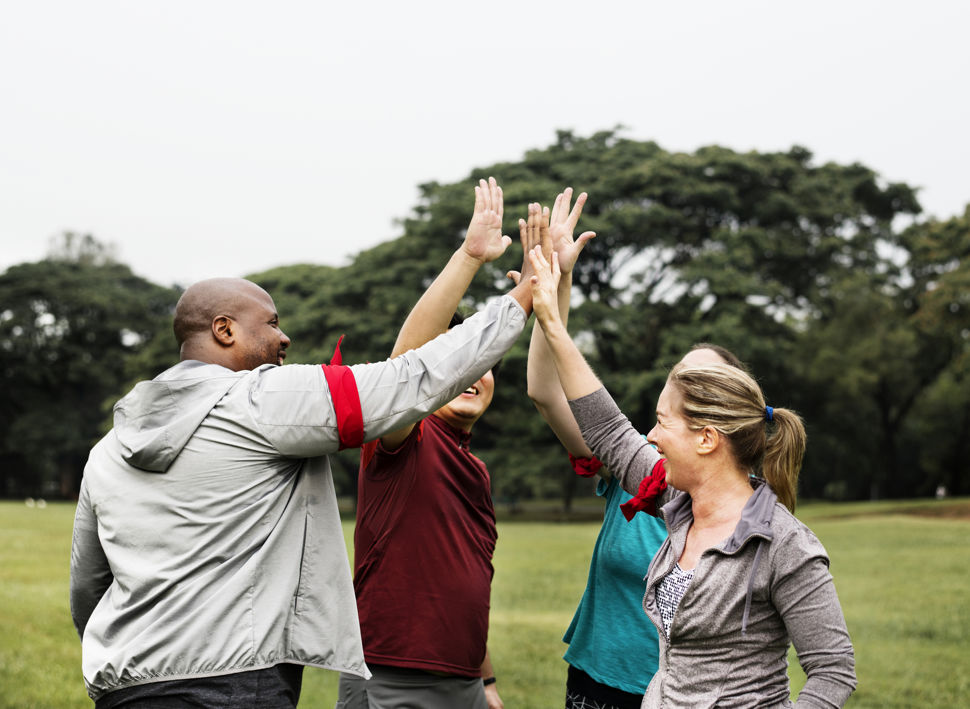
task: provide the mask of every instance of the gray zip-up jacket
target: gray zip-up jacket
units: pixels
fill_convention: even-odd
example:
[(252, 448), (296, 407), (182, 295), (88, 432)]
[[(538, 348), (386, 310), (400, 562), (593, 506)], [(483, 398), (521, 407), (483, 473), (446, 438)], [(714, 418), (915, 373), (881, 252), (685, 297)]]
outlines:
[[(669, 535), (650, 564), (643, 607), (659, 631), (660, 665), (644, 696), (642, 707), (791, 707), (787, 667), (788, 646), (793, 642), (807, 679), (795, 707), (842, 707), (855, 687), (854, 655), (824, 549), (814, 534), (779, 503), (769, 485), (755, 480), (755, 488), (732, 535), (720, 546), (706, 550), (695, 565), (693, 578), (678, 607), (667, 639), (656, 600), (656, 588), (681, 556), (693, 518), (690, 495), (668, 487), (659, 501)], [(642, 479), (651, 472), (660, 456), (627, 421), (605, 389), (569, 403), (586, 442), (630, 494), (635, 494)]]
[[(75, 521), (71, 563), (71, 611), (82, 645), (82, 673), (91, 698), (134, 684), (234, 673), (289, 663), (315, 666), (369, 677), (362, 650), (353, 586), (327, 454), (339, 450), (338, 419), (323, 368), (317, 365), (265, 365), (255, 370), (235, 372), (217, 365), (185, 360), (149, 382), (141, 382), (115, 406), (115, 427), (92, 449), (84, 473)], [(372, 440), (421, 419), (453, 398), (490, 368), (514, 342), (528, 318), (515, 300), (506, 295), (432, 342), (389, 361), (350, 367), (359, 393), (365, 440)]]

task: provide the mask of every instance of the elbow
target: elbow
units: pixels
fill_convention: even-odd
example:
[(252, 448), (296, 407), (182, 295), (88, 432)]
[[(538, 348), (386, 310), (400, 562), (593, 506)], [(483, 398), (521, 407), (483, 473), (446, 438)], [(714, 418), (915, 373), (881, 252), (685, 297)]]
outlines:
[(855, 670), (854, 655), (851, 648), (847, 652), (831, 656), (828, 662), (814, 667), (804, 667), (808, 679), (799, 696), (799, 701), (795, 706), (815, 706), (817, 702), (823, 706), (843, 706), (857, 686), (857, 678)]
[(81, 601), (72, 591), (70, 602), (72, 621), (79, 638), (83, 640), (83, 634), (88, 618), (90, 614), (81, 611)]
[(527, 380), (527, 395), (538, 408), (542, 405), (543, 399), (541, 390), (532, 379), (530, 376)]
[(543, 392), (537, 387), (527, 384), (527, 395), (533, 403), (540, 414), (544, 414), (549, 405), (549, 402), (547, 398), (543, 396)]

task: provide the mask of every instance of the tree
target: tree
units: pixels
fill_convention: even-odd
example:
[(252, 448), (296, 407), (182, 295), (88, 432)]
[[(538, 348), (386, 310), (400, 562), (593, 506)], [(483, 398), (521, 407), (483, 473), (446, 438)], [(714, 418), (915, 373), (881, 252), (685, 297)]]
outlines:
[(970, 424), (970, 278), (970, 204), (961, 215), (945, 220), (933, 220), (913, 225), (902, 233), (902, 241), (910, 255), (906, 271), (911, 281), (902, 293), (922, 348), (913, 363), (913, 375), (925, 383), (925, 396), (915, 402), (915, 414), (908, 423), (906, 447), (917, 452), (919, 464), (926, 472), (904, 482), (908, 488), (927, 495), (938, 485), (943, 485), (953, 494), (965, 494), (970, 488), (970, 440), (967, 435)]
[(67, 233), (55, 242), (49, 257), (39, 262), (16, 265), (0, 275), (0, 376), (0, 459), (3, 470), (0, 489), (4, 495), (73, 495), (76, 491), (88, 451), (98, 437), (107, 404), (113, 401), (124, 378), (127, 360), (165, 327), (171, 327), (171, 311), (179, 294), (134, 275), (127, 266), (113, 261), (109, 249), (91, 237)]

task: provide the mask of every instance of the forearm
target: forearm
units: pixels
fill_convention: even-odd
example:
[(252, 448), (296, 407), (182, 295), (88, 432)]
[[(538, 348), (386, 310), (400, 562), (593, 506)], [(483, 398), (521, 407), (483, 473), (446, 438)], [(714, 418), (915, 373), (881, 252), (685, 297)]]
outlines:
[(485, 657), (481, 667), (481, 674), (484, 685), (486, 700), (489, 709), (501, 709), (504, 705), (499, 695), (497, 685), (495, 672), (491, 662), (490, 655), (486, 647)]
[(527, 318), (533, 313), (533, 300), (531, 287), (524, 278), (506, 294), (511, 297), (517, 302), (524, 312)]
[(83, 639), (84, 630), (92, 613), (113, 580), (109, 565), (101, 547), (97, 532), (97, 523), (90, 506), (86, 486), (82, 478), (81, 490), (74, 524), (70, 568), (70, 606), (73, 622), (79, 637)]
[(603, 385), (593, 371), (569, 335), (562, 320), (550, 320), (542, 325), (542, 331), (563, 392), (567, 400), (577, 399), (601, 389)]
[(780, 539), (778, 555), (782, 555), (782, 549), (796, 547), (798, 552), (787, 554), (774, 575), (778, 580), (772, 591), (772, 600), (781, 615), (807, 678), (795, 705), (801, 707), (842, 707), (856, 687), (854, 652), (835, 587), (822, 546), (808, 530), (804, 534), (792, 536), (793, 539), (809, 539), (794, 545)]
[(802, 642), (795, 643), (800, 663), (806, 674), (806, 681), (798, 696), (795, 707), (818, 707), (835, 708), (844, 706), (857, 684), (853, 650), (835, 592), (834, 585), (830, 584), (830, 592), (820, 594), (827, 598), (822, 603), (829, 604), (828, 611), (816, 616), (806, 616), (805, 621), (810, 624), (809, 629), (816, 637), (825, 635), (808, 647)]
[(452, 256), (446, 266), (421, 297), (405, 320), (391, 353), (392, 357), (421, 346), (446, 330), (464, 295), (482, 264), (482, 260), (471, 257), (460, 247)]
[[(578, 457), (590, 457), (592, 453), (584, 441), (570, 409), (559, 378), (558, 371), (541, 326), (537, 322), (533, 328), (530, 343), (527, 371), (528, 394), (539, 412), (569, 453)], [(564, 328), (567, 324), (570, 301), (571, 274), (564, 274), (558, 288), (559, 312)]]
[(495, 672), (490, 658), (490, 654), (487, 648), (481, 668), (481, 673), (483, 680), (495, 677)]
[(504, 297), (492, 301), (481, 311), (469, 318), (462, 324), (440, 335), (425, 345), (385, 362), (351, 366), (357, 384), (364, 424), (364, 440), (373, 440), (420, 420), (452, 399), (491, 368), (513, 344), (523, 329), (527, 318), (520, 307), (510, 298)]

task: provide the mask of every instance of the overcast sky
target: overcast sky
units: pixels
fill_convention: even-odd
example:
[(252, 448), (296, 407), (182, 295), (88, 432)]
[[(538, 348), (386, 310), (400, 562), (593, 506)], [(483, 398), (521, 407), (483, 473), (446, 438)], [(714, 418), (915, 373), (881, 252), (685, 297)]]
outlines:
[(738, 150), (784, 150), (797, 143), (814, 151), (817, 161), (862, 162), (887, 179), (917, 185), (926, 212), (944, 218), (961, 212), (970, 199), (970, 44), (970, 4), (961, 0), (911, 2), (872, 0), (650, 2), (601, 0), (586, 3), (425, 1), (397, 2), (317, 2), (33, 0), (5, 3), (0, 13), (0, 268), (44, 257), (51, 236), (70, 229), (112, 243), (135, 272), (167, 286), (216, 275), (236, 276), (298, 261), (341, 265), (360, 250), (401, 234), (393, 220), (409, 215), (422, 181), (458, 181), (479, 166), (520, 158), (526, 150), (549, 145), (560, 127), (584, 134), (624, 124), (630, 138), (655, 140), (665, 149), (690, 151), (714, 143)]

